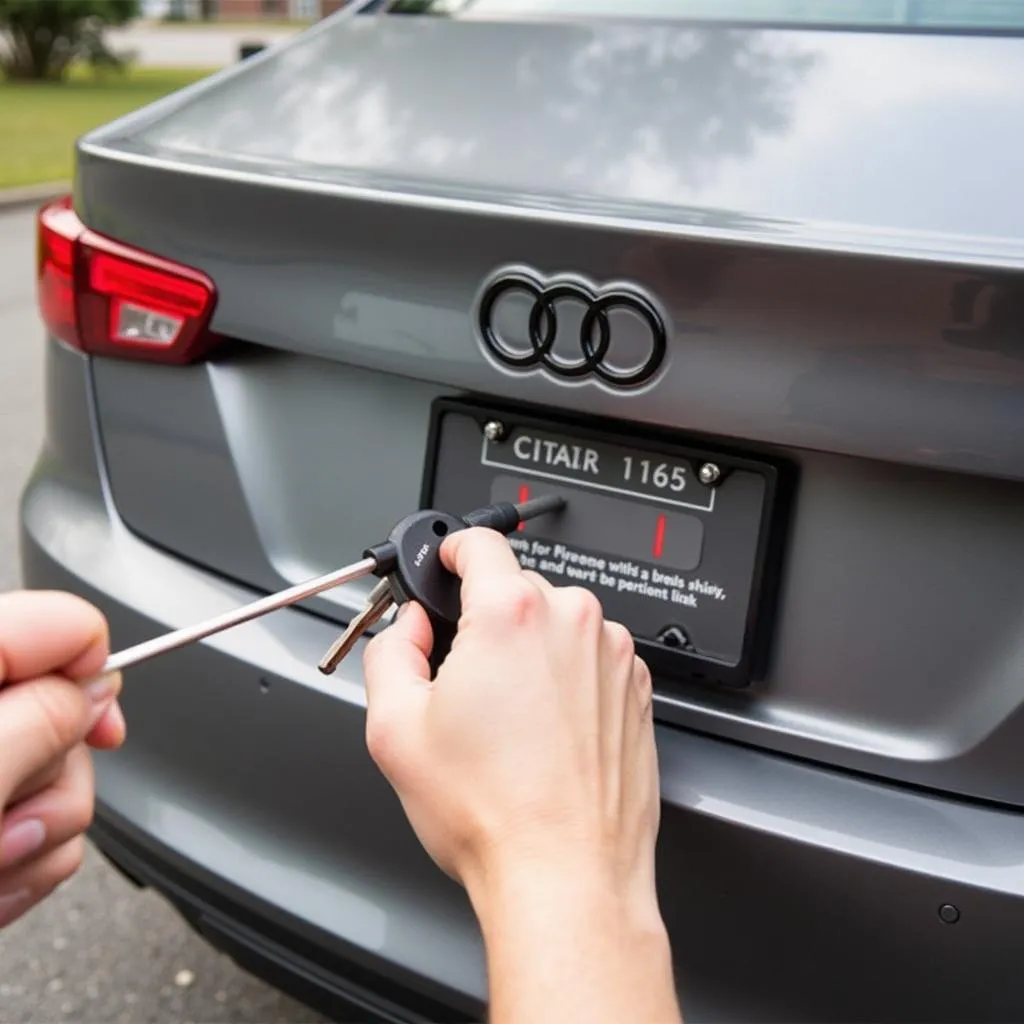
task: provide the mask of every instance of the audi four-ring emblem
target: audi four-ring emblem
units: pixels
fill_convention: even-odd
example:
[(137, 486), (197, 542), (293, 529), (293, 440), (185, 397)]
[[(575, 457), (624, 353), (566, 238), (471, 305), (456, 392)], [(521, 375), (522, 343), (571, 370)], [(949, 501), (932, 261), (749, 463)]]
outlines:
[[(483, 347), (501, 364), (512, 369), (533, 369), (541, 367), (557, 377), (572, 380), (593, 376), (609, 385), (619, 388), (631, 388), (646, 383), (659, 371), (667, 353), (667, 333), (664, 320), (654, 302), (637, 287), (623, 283), (597, 288), (577, 278), (559, 277), (545, 279), (531, 271), (518, 267), (501, 269), (484, 283), (476, 309), (476, 324)], [(613, 338), (609, 314), (617, 311), (631, 313), (641, 321), (646, 352), (642, 362), (624, 368), (612, 363)], [(516, 294), (527, 296), (532, 302), (528, 314), (523, 313), (526, 343), (513, 346), (501, 333), (495, 323), (498, 304)], [(580, 351), (580, 358), (564, 358), (553, 351), (558, 333), (558, 306), (569, 301), (584, 305), (584, 311), (575, 343)], [(523, 333), (516, 331), (517, 342)]]

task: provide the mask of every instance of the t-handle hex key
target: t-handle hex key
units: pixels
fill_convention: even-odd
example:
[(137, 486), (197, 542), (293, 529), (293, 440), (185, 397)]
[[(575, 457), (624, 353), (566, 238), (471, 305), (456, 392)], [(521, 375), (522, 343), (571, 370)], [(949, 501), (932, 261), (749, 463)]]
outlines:
[(414, 600), (424, 607), (434, 628), (435, 643), (431, 661), (435, 670), (443, 659), (454, 635), (461, 608), (458, 578), (446, 570), (440, 560), (440, 546), (447, 534), (471, 527), (488, 527), (508, 536), (523, 522), (565, 508), (565, 499), (554, 495), (540, 497), (517, 504), (504, 502), (487, 506), (461, 517), (434, 510), (420, 510), (400, 520), (383, 543), (365, 549), (362, 560), (259, 599), (234, 610), (138, 644), (109, 656), (100, 675), (119, 671), (324, 592), (335, 587), (369, 575), (381, 577), (381, 582), (373, 591), (367, 606), (353, 621), (321, 662), (321, 672), (331, 674), (364, 631), (380, 619), (392, 605)]

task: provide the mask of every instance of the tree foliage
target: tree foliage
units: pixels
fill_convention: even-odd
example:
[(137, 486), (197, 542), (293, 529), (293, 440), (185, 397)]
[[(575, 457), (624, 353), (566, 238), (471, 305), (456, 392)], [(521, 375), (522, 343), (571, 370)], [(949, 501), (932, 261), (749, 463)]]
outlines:
[(0, 0), (0, 66), (8, 77), (21, 79), (60, 80), (73, 61), (83, 60), (93, 65), (121, 66), (121, 58), (108, 49), (102, 34), (107, 27), (124, 25), (140, 14), (140, 0)]

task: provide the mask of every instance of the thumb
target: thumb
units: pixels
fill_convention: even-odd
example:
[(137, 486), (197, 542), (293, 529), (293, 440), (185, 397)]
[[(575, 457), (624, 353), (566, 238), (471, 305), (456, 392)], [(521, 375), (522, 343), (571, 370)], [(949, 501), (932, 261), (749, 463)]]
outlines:
[(109, 693), (95, 693), (97, 700), (90, 699), (93, 693), (69, 681), (55, 677), (45, 677), (5, 687), (0, 694), (0, 807), (4, 806), (10, 797), (26, 779), (42, 771), (55, 760), (62, 757), (83, 740), (91, 727), (105, 711), (114, 695), (114, 681), (100, 681), (99, 686), (107, 686)]
[(364, 656), (364, 670), (367, 694), (367, 743), (371, 756), (387, 777), (392, 778), (395, 771), (400, 770), (402, 754), (414, 741), (418, 722), (425, 711), (431, 688), (429, 658), (433, 643), (432, 627), (425, 612), (418, 604), (410, 603), (403, 608), (395, 622), (368, 643)]

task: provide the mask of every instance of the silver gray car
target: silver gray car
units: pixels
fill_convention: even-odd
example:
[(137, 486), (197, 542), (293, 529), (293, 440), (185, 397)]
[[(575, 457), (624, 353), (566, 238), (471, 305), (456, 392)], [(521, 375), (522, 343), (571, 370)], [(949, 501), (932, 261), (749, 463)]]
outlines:
[[(658, 879), (688, 1021), (995, 1021), (1024, 1019), (1024, 139), (1024, 4), (1010, 0), (748, 0), (425, 0), (355, 3), (303, 33), (79, 140), (74, 194), (39, 213), (39, 298), (46, 329), (47, 438), (21, 507), (24, 582), (81, 593), (109, 616), (115, 648), (141, 641), (351, 561), (418, 506), (462, 513), (492, 500), (561, 493), (569, 508), (512, 536), (521, 560), (557, 581), (592, 586), (610, 616), (629, 625), (655, 676), (663, 803)], [(130, 877), (165, 894), (199, 931), (249, 969), (337, 1017), (407, 1021), (480, 1019), (487, 1000), (481, 941), (466, 896), (428, 860), (365, 749), (360, 648), (329, 677), (316, 664), (373, 585), (363, 580), (129, 670), (125, 684), (128, 745), (98, 759), (97, 845)]]

